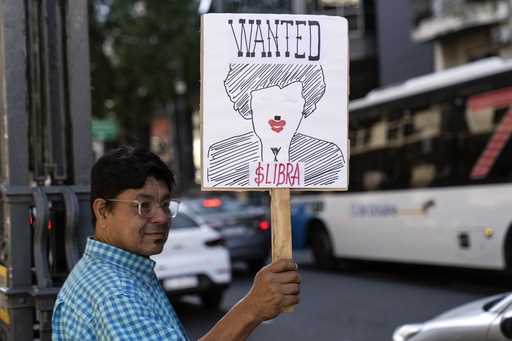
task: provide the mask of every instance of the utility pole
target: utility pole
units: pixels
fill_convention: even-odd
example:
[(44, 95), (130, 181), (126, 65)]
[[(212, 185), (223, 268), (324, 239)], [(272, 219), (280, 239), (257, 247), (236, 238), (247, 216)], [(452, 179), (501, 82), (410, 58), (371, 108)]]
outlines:
[(306, 14), (306, 5), (305, 0), (292, 0), (292, 13), (295, 14)]
[(187, 191), (194, 184), (195, 170), (193, 160), (193, 153), (192, 146), (193, 142), (192, 133), (193, 128), (192, 121), (192, 115), (191, 110), (187, 103), (186, 96), (187, 89), (186, 84), (180, 76), (175, 82), (175, 94), (176, 92), (174, 110), (174, 136), (175, 134), (174, 144), (177, 151), (178, 160), (177, 175), (177, 192), (182, 193)]
[(215, 12), (220, 13), (224, 12), (224, 0), (214, 0), (214, 4)]

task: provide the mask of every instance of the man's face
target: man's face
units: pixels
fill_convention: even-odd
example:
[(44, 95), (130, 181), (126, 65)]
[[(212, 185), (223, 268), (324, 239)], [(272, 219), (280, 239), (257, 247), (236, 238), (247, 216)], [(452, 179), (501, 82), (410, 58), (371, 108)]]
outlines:
[(170, 216), (159, 207), (160, 203), (170, 200), (170, 194), (165, 182), (159, 181), (152, 177), (148, 177), (143, 187), (139, 189), (130, 189), (122, 192), (117, 196), (116, 200), (137, 200), (143, 202), (152, 201), (155, 206), (155, 214), (151, 217), (141, 217), (138, 213), (137, 204), (133, 204), (128, 202), (112, 202), (113, 206), (111, 211), (106, 212), (106, 217), (96, 228), (98, 238), (98, 232), (101, 234), (99, 239), (130, 252), (144, 256), (148, 256), (160, 253), (167, 239), (170, 226)]
[(302, 96), (302, 85), (299, 81), (282, 88), (275, 86), (251, 92), (251, 97), (252, 119), (255, 132), (264, 144), (271, 144), (275, 141), (290, 141), (297, 130), (302, 118), (303, 107), (305, 102)]

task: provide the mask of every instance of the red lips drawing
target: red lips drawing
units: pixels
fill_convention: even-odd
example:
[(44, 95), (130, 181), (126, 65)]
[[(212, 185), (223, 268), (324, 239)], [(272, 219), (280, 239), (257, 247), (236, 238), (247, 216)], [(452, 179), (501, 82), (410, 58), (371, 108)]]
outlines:
[(277, 133), (279, 133), (283, 130), (285, 125), (286, 125), (286, 121), (280, 118), (282, 117), (277, 115), (273, 117), (275, 118), (269, 120), (268, 123), (270, 126), (271, 130)]

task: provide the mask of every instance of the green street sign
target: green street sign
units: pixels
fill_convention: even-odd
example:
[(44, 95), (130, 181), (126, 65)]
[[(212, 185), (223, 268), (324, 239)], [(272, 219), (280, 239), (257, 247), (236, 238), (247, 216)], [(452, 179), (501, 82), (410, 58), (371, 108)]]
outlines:
[(116, 139), (118, 135), (119, 131), (119, 126), (116, 120), (107, 118), (108, 119), (92, 119), (92, 136), (94, 140), (108, 141), (112, 141)]

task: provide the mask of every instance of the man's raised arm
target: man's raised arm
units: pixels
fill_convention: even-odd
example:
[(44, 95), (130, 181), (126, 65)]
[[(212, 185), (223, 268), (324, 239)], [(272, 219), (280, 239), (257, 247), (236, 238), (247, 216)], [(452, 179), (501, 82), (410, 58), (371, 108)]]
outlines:
[(241, 341), (246, 339), (261, 322), (274, 318), (280, 314), (286, 307), (295, 305), (299, 303), (300, 283), (300, 277), (297, 270), (297, 265), (291, 260), (280, 260), (263, 267), (256, 275), (252, 287), (247, 295), (242, 299), (204, 336), (198, 341), (213, 341), (217, 340), (230, 341)]

